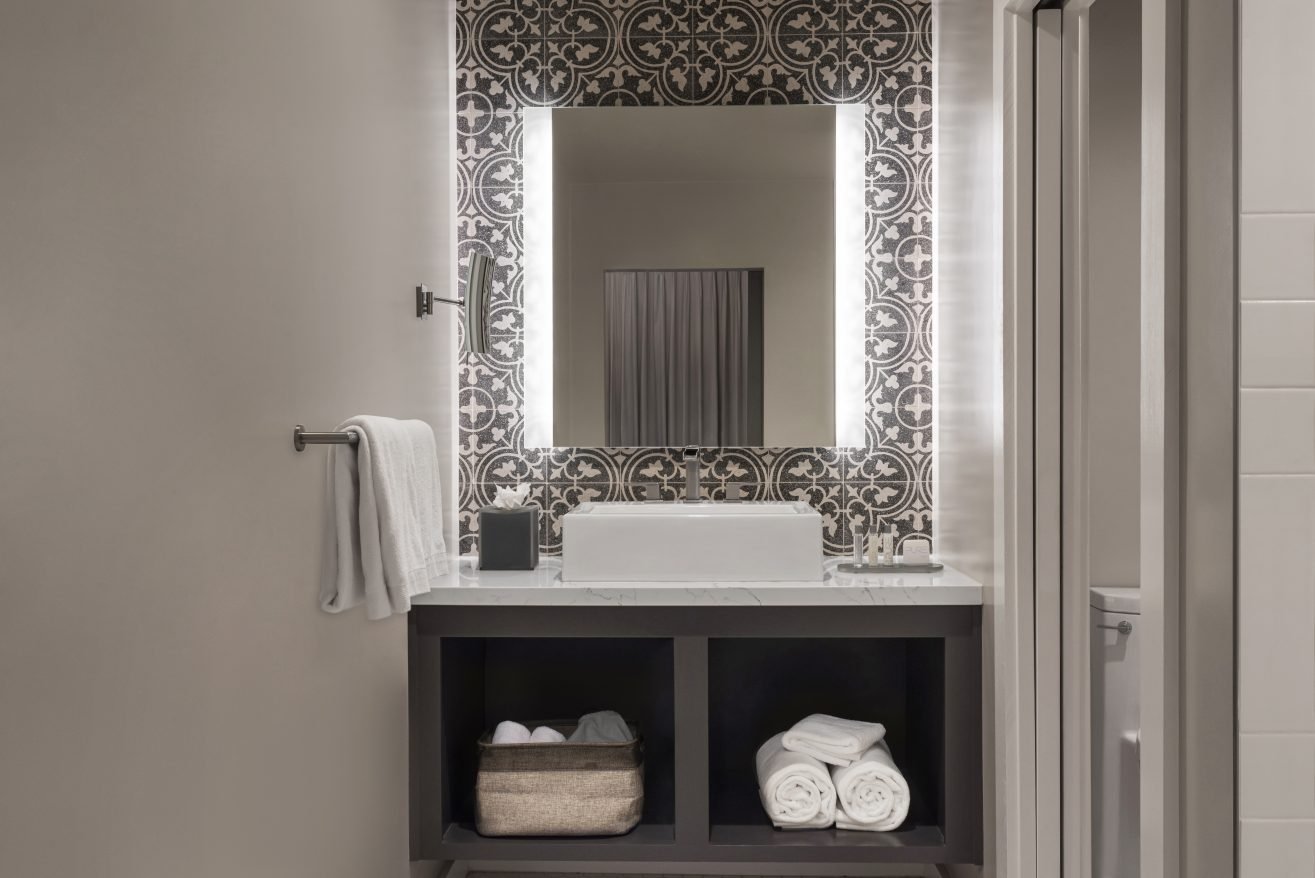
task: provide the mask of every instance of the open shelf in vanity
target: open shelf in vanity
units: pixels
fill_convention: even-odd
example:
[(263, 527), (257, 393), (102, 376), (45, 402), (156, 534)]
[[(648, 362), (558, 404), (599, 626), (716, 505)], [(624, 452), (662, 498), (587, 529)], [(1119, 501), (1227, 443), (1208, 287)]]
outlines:
[[(461, 637), (443, 637), (439, 643), (441, 708), (443, 717), (441, 765), (446, 776), (440, 793), (445, 845), (469, 845), (490, 842), (475, 831), (475, 786), (478, 738), (502, 720), (533, 721), (568, 720), (599, 709), (614, 709), (639, 727), (644, 740), (645, 798), (641, 824), (627, 836), (592, 840), (616, 845), (673, 843), (674, 837), (675, 737), (673, 723), (673, 639), (657, 637)], [(518, 846), (519, 839), (496, 839), (498, 845)], [(562, 842), (544, 839), (535, 844)]]
[[(981, 682), (980, 607), (946, 606), (661, 607), (571, 606), (417, 606), (411, 613), (412, 859), (454, 860), (668, 862), (798, 862), (979, 863), (982, 857)], [(474, 830), (472, 794), (477, 736), (501, 719), (545, 719), (613, 708), (639, 724), (645, 737), (645, 806), (640, 825), (628, 835), (608, 838), (485, 838)], [(895, 833), (870, 833), (827, 829), (783, 832), (773, 829), (758, 802), (752, 756), (762, 741), (813, 711), (881, 720), (914, 797), (908, 821)]]
[[(934, 852), (946, 845), (942, 822), (946, 793), (944, 756), (945, 688), (945, 641), (930, 637), (740, 637), (709, 640), (709, 779), (710, 845), (731, 847), (766, 846), (780, 851), (813, 848), (902, 851), (901, 856)], [(881, 721), (886, 727), (886, 738), (909, 785), (912, 799), (908, 818), (899, 830), (880, 834), (838, 830), (780, 831), (773, 829), (760, 804), (753, 772), (749, 771), (759, 744), (813, 712)]]

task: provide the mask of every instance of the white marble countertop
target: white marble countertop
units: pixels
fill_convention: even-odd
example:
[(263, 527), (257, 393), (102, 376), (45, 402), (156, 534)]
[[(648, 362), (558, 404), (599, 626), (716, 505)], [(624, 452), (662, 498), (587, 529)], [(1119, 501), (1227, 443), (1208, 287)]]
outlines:
[(913, 573), (847, 574), (836, 571), (841, 558), (826, 558), (822, 582), (624, 582), (562, 583), (560, 557), (541, 557), (538, 569), (530, 571), (478, 571), (475, 557), (464, 557), (450, 563), (451, 571), (429, 593), (412, 598), (413, 606), (472, 605), (539, 606), (802, 606), (869, 605), (910, 606), (982, 605), (982, 585), (949, 566), (935, 573)]

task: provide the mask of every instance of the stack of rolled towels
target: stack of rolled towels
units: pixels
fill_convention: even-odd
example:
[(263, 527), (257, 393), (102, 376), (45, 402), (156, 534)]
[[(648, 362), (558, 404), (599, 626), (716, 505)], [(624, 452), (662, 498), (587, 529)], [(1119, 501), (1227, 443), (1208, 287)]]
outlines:
[(548, 726), (538, 726), (531, 731), (528, 727), (514, 721), (502, 721), (496, 727), (491, 741), (495, 745), (542, 743), (561, 743), (566, 740), (565, 736), (560, 732)]
[(909, 786), (895, 764), (884, 738), (885, 728), (880, 724), (843, 719), (823, 714), (813, 714), (764, 743), (755, 757), (761, 802), (776, 828), (783, 829), (837, 828), (850, 830), (889, 831), (899, 828), (907, 817), (910, 801)]

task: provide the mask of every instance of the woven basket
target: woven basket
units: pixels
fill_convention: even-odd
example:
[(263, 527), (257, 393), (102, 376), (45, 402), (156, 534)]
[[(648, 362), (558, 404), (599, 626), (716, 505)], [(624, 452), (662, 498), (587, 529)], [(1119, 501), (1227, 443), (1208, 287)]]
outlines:
[[(639, 823), (644, 801), (642, 739), (632, 724), (633, 741), (622, 743), (491, 744), (491, 733), (480, 738), (476, 790), (476, 821), (478, 833), (487, 836), (601, 836), (626, 834)], [(537, 723), (549, 726), (569, 737), (575, 728), (575, 723)]]

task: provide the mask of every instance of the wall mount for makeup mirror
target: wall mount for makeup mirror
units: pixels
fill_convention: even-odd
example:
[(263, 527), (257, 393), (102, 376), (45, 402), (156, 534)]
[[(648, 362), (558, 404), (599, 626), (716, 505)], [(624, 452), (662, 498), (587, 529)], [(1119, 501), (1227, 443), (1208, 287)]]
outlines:
[(452, 299), (436, 296), (434, 292), (428, 289), (426, 285), (422, 284), (415, 288), (416, 296), (416, 316), (421, 319), (434, 314), (434, 307), (435, 301), (460, 307), (465, 307), (465, 298)]

